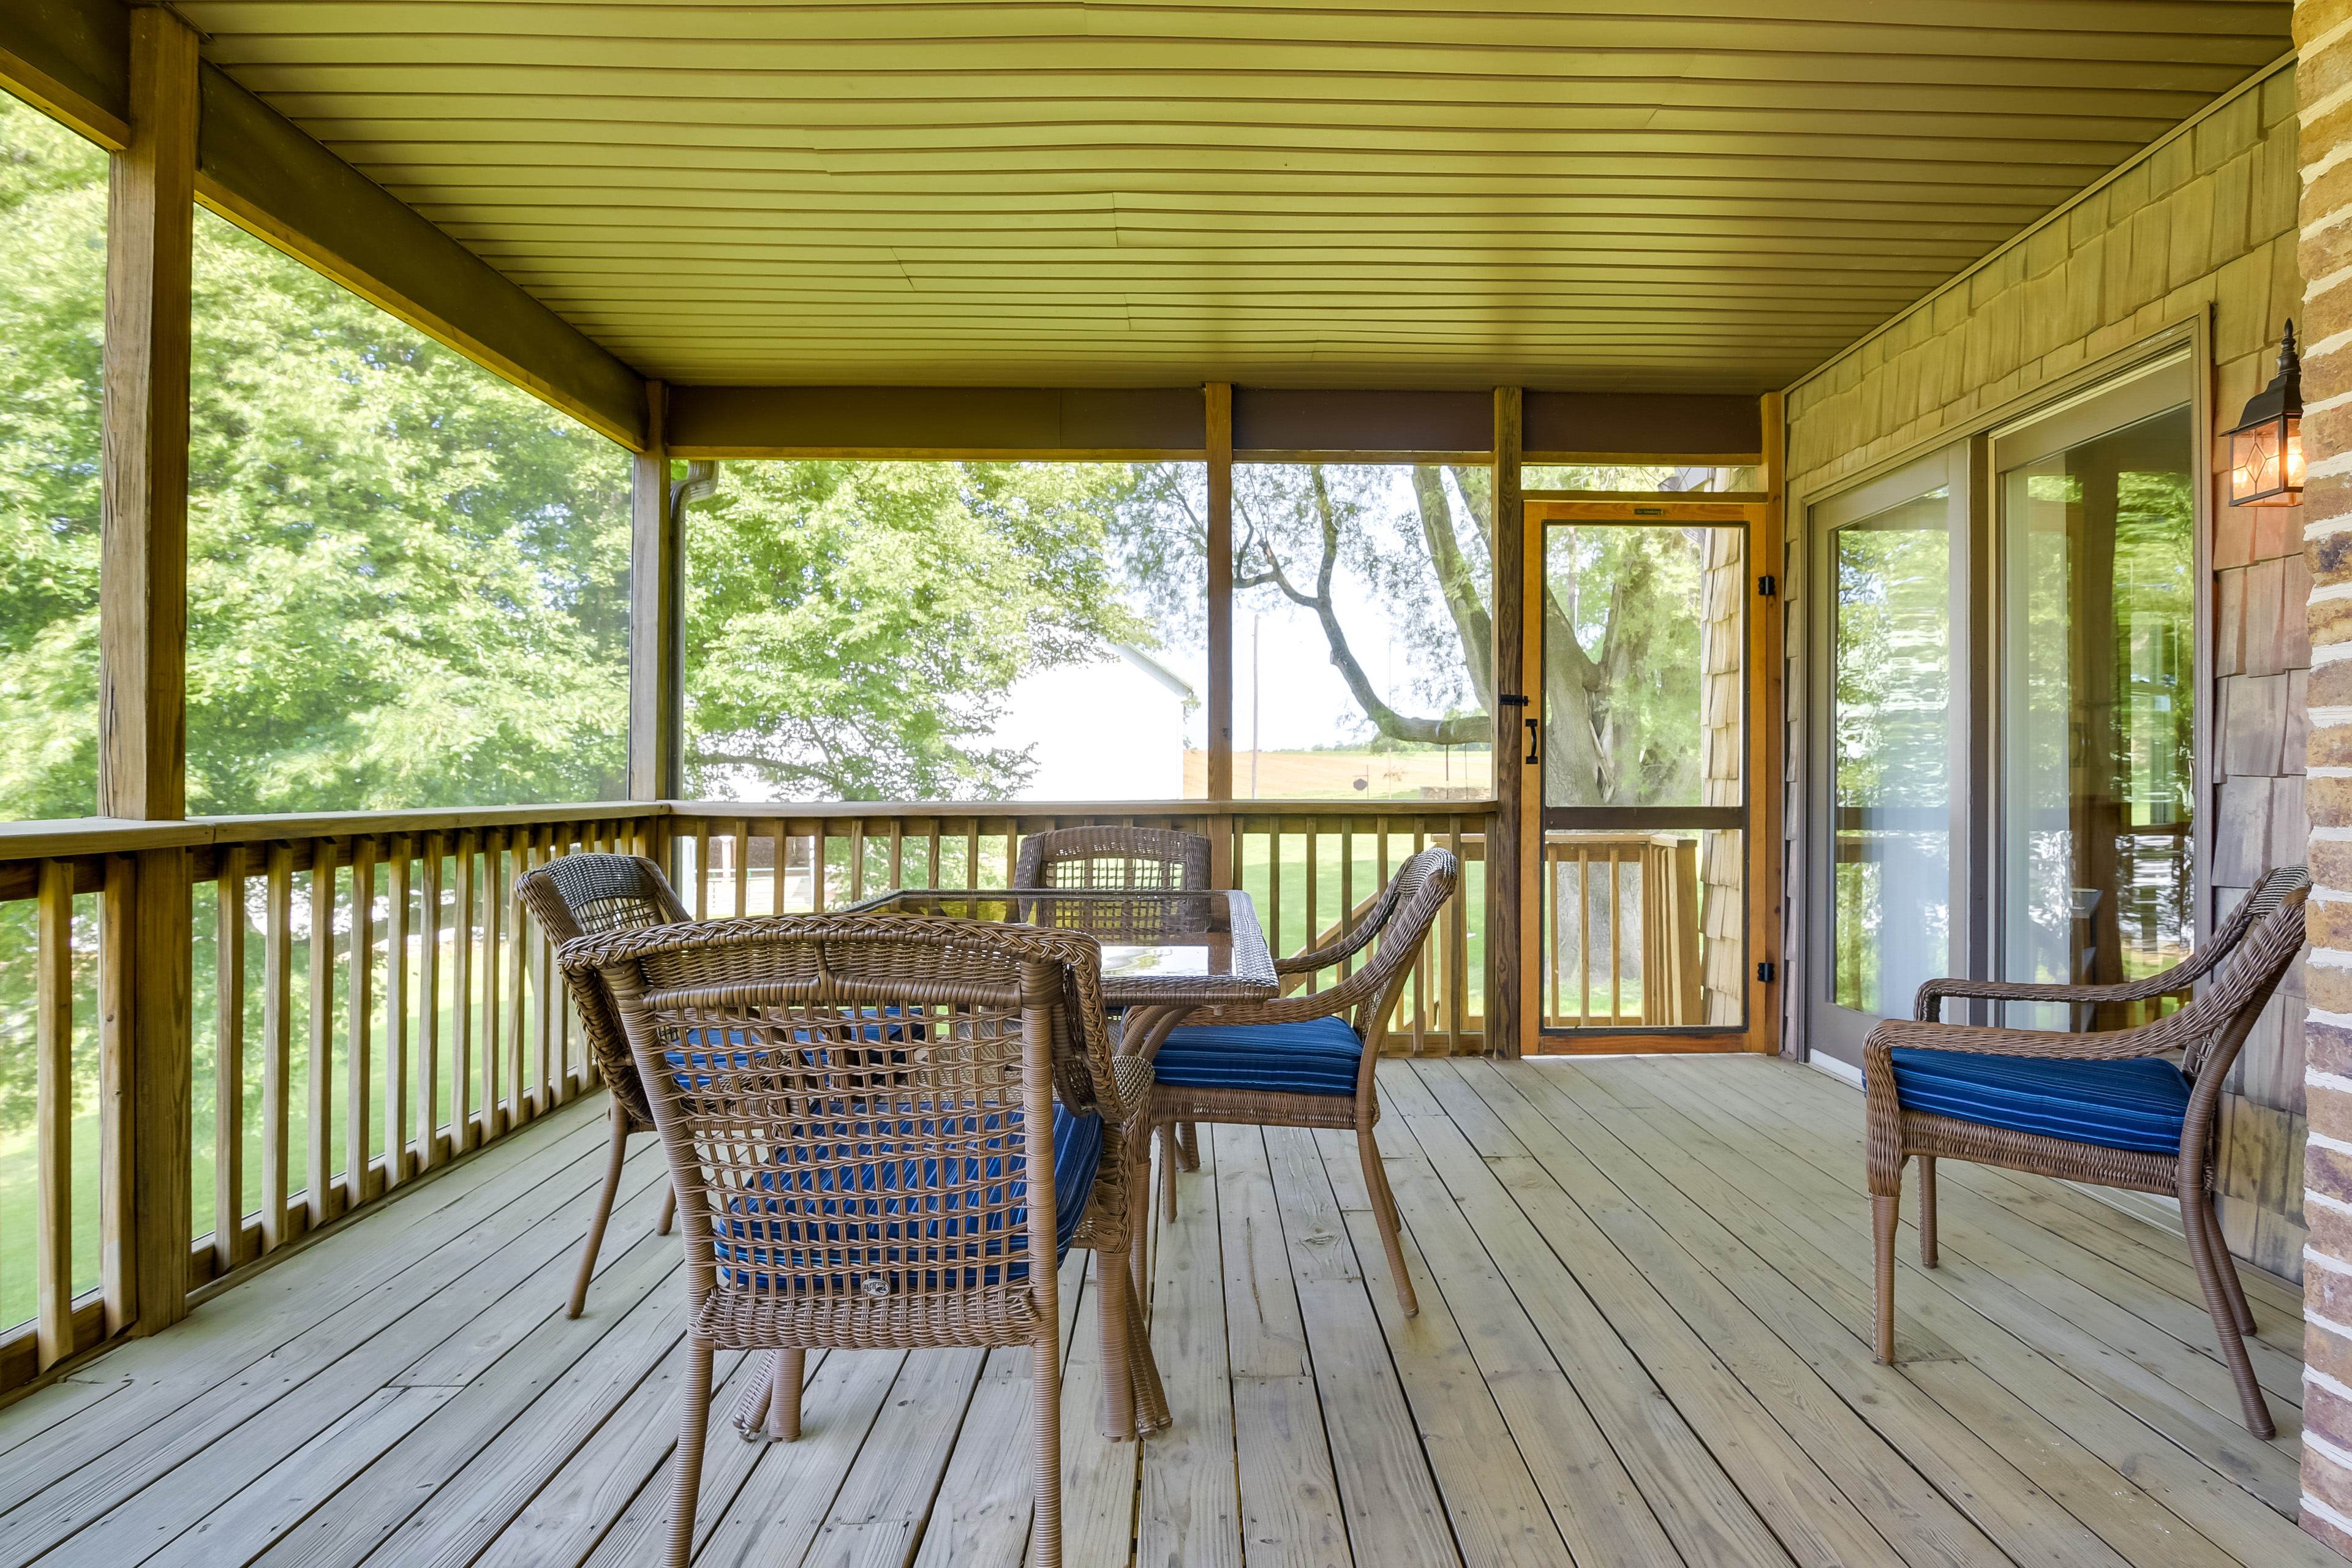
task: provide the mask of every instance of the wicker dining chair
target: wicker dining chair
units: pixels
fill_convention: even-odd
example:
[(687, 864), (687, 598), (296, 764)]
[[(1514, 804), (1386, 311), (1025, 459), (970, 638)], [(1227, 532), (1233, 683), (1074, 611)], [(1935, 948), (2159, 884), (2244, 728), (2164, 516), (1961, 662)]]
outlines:
[[(690, 918), (656, 865), (646, 858), (609, 853), (583, 853), (556, 858), (520, 877), (515, 889), (538, 922), (544, 939), (556, 948), (582, 936), (677, 923)], [(655, 1123), (614, 1002), (601, 977), (590, 973), (572, 981), (570, 987), (585, 1037), (610, 1091), (611, 1140), (605, 1176), (567, 1308), (567, 1318), (580, 1317), (621, 1180), (629, 1135), (655, 1131)], [(674, 1190), (667, 1191), (657, 1233), (670, 1233), (676, 1198)]]
[[(796, 1436), (802, 1365), (808, 1348), (1029, 1347), (1033, 1358), (1036, 1565), (1061, 1561), (1057, 1277), (1042, 1260), (1069, 1244), (1100, 1169), (1029, 1179), (1044, 1152), (1032, 1135), (1065, 1119), (1125, 1120), (1099, 988), (1099, 946), (1087, 935), (995, 923), (891, 915), (805, 915), (697, 923), (580, 939), (562, 950), (567, 976), (599, 976), (615, 1000), (682, 1200), (690, 1357), (677, 1459), (669, 1563), (686, 1568), (690, 1555), (715, 1350), (781, 1352), (769, 1422)], [(1123, 1361), (1131, 1321), (1118, 1300), (1125, 1270), (1102, 1269), (1105, 1354)]]
[[(1212, 845), (1206, 837), (1180, 831), (1128, 826), (1089, 826), (1031, 833), (1020, 845), (1012, 885), (1013, 889), (1209, 889), (1212, 880)], [(1191, 1122), (1177, 1123), (1169, 1135), (1165, 1156), (1189, 1172), (1199, 1169), (1197, 1135)], [(1209, 916), (1204, 904), (1190, 930), (1205, 930)], [(1181, 921), (1185, 912), (1180, 908), (1170, 913)]]
[[(1360, 1165), (1404, 1314), (1417, 1315), (1417, 1300), (1402, 1257), (1399, 1212), (1383, 1170), (1372, 1130), (1380, 1116), (1374, 1069), (1387, 1025), (1436, 915), (1459, 883), (1459, 863), (1448, 850), (1430, 847), (1409, 859), (1365, 917), (1339, 943), (1276, 963), (1278, 973), (1327, 969), (1369, 946), (1372, 952), (1356, 971), (1324, 991), (1257, 1002), (1162, 1013), (1139, 1031), (1131, 1021), (1128, 1048), (1151, 1061), (1154, 1069), (1149, 1119), (1158, 1128), (1181, 1121), (1350, 1130), (1356, 1133)], [(1164, 1215), (1174, 1217), (1174, 1184), (1163, 1179)]]
[[(2188, 1249), (2250, 1431), (2266, 1440), (2275, 1433), (2242, 1339), (2255, 1325), (2211, 1203), (2220, 1091), (2245, 1039), (2303, 945), (2309, 879), (2301, 867), (2265, 873), (2197, 960), (2130, 985), (2089, 986), (1937, 980), (1920, 988), (1915, 1020), (1882, 1020), (1865, 1040), (1866, 1163), (1874, 1220), (1876, 1360), (1893, 1363), (1895, 1248), (1903, 1170), (1909, 1158), (1920, 1159), (1922, 1265), (1937, 1268), (1936, 1161), (1959, 1159), (2082, 1183), (2177, 1196)], [(2178, 990), (2200, 978), (2204, 993), (2174, 1013), (2139, 1026), (2084, 1034), (1934, 1022), (1945, 995), (2080, 1005), (2140, 999)]]

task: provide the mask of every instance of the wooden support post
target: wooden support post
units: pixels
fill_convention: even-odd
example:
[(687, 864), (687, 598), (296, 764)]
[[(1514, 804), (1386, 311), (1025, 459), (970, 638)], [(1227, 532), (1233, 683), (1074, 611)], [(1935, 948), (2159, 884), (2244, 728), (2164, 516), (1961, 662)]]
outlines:
[[(166, 820), (184, 816), (185, 528), (193, 224), (198, 67), (195, 34), (168, 10), (142, 6), (131, 15), (130, 143), (110, 158), (102, 455), (99, 814)], [(111, 963), (101, 1028), (101, 1224), (109, 1331), (156, 1331), (185, 1315), (191, 1223), (191, 910), (187, 851), (150, 850), (110, 867), (101, 941)]]
[(667, 388), (659, 382), (647, 383), (647, 447), (634, 459), (628, 785), (630, 798), (639, 800), (676, 799), (682, 792), (684, 544), (670, 502), (669, 462), (666, 446)]
[[(1517, 386), (1495, 389), (1493, 511), (1495, 714), (1492, 760), (1496, 808), (1485, 858), (1487, 892), (1485, 1035), (1487, 1051), (1499, 1057), (1517, 1057), (1532, 1042), (1522, 1037), (1538, 1017), (1540, 1010), (1522, 1007), (1523, 997), (1535, 993), (1533, 963), (1538, 951), (1534, 902), (1535, 881), (1522, 875), (1523, 846), (1540, 841), (1539, 832), (1529, 837), (1528, 814), (1540, 825), (1540, 769), (1525, 764), (1526, 718), (1539, 718), (1539, 672), (1528, 668), (1528, 587), (1525, 554), (1524, 509), (1521, 501), (1522, 395)], [(1524, 694), (1527, 706), (1514, 706), (1500, 700), (1505, 696)]]
[[(1747, 741), (1749, 795), (1747, 901), (1748, 1014), (1748, 1049), (1769, 1053), (1781, 1049), (1786, 973), (1782, 964), (1784, 754), (1786, 722), (1783, 596), (1753, 596), (1748, 651), (1751, 718)], [(1781, 393), (1762, 395), (1761, 419), (1767, 501), (1755, 512), (1747, 576), (1785, 579), (1783, 510), (1785, 427)]]
[[(1228, 383), (1205, 385), (1207, 470), (1206, 559), (1208, 689), (1206, 796), (1210, 801), (1231, 801), (1234, 793), (1233, 503), (1233, 388)], [(1213, 885), (1230, 887), (1230, 845), (1213, 835)], [(1222, 846), (1226, 865), (1216, 866)]]

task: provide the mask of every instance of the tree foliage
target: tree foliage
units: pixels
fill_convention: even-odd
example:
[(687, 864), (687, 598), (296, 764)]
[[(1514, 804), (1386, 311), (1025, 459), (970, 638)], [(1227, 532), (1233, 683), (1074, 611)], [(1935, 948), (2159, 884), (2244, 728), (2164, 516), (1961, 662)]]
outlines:
[(1106, 545), (1110, 524), (1138, 488), (1125, 465), (804, 461), (725, 465), (718, 496), (688, 510), (688, 760), (698, 793), (771, 798), (896, 799), (1002, 798), (1020, 789), (1034, 771), (1028, 752), (988, 745), (1014, 680), (1034, 670), (1103, 658), (1106, 642), (1150, 640), (1150, 627), (1124, 605)]

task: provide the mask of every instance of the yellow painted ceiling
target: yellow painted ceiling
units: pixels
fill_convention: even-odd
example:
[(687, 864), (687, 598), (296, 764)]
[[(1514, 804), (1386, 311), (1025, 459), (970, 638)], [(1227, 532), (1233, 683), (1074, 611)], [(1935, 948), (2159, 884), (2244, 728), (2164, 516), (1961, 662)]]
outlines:
[(1830, 356), (2286, 49), (2290, 5), (2267, 0), (1727, 0), (1687, 5), (1175, 3), (738, 5), (577, 0), (177, 0), (214, 62), (633, 365), (675, 382), (772, 384), (1489, 385), (1501, 382), (1591, 390), (1753, 392), (1783, 384)]

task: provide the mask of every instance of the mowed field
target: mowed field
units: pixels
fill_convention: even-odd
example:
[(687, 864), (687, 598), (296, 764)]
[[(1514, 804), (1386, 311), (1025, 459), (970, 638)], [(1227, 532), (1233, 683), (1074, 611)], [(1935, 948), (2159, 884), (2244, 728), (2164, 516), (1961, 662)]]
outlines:
[[(1375, 754), (1364, 752), (1237, 752), (1234, 760), (1234, 789), (1238, 799), (1423, 799), (1424, 789), (1474, 788), (1481, 797), (1490, 789), (1490, 753), (1484, 752), (1426, 752)], [(1186, 798), (1206, 798), (1207, 758), (1205, 752), (1187, 751), (1185, 757)]]

